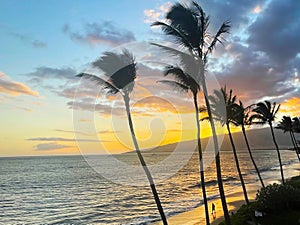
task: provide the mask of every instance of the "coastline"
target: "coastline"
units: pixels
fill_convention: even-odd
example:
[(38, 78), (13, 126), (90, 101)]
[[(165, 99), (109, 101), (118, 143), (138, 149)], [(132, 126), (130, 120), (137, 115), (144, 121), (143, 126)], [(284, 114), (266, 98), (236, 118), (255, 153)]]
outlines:
[[(198, 207), (189, 211), (184, 212), (170, 217), (168, 219), (169, 224), (176, 225), (200, 225), (205, 224), (205, 219), (204, 204)], [(230, 213), (235, 212), (241, 206), (245, 203), (242, 188), (238, 187), (239, 190), (234, 192), (225, 193), (226, 195), (227, 206)], [(218, 197), (218, 199), (213, 199), (208, 201), (209, 208), (210, 214), (210, 219), (211, 225), (218, 225), (223, 219), (223, 213), (221, 201)], [(247, 184), (247, 190), (248, 196), (250, 201), (255, 199), (257, 191), (261, 187), (257, 184)], [(214, 219), (211, 213), (211, 206), (213, 202), (216, 207), (216, 216)], [(150, 223), (150, 225), (162, 225), (162, 221), (157, 221), (159, 222)]]

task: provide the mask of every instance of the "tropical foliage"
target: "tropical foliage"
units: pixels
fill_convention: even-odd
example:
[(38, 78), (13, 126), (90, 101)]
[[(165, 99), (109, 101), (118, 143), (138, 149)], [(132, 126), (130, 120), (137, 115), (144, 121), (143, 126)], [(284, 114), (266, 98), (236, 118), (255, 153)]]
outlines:
[(294, 149), (299, 161), (300, 161), (300, 158), (298, 152), (298, 145), (294, 134), (293, 123), (293, 122), (290, 116), (283, 116), (282, 120), (280, 122), (276, 128), (275, 126), (275, 128), (283, 130), (284, 133), (289, 132)]
[(247, 137), (246, 132), (245, 126), (250, 126), (251, 124), (250, 118), (251, 106), (253, 105), (247, 106), (249, 107), (244, 107), (242, 102), (240, 101), (239, 100), (239, 105), (236, 106), (236, 114), (233, 119), (235, 121), (235, 125), (240, 126), (241, 126), (242, 130), (242, 131), (247, 148), (250, 158), (258, 176), (261, 183), (262, 187), (264, 187), (264, 183), (257, 165), (254, 159), (253, 155), (251, 151), (249, 142)]
[[(197, 67), (192, 63), (193, 61), (189, 55), (183, 53), (176, 50), (171, 50), (167, 49), (168, 51), (172, 51), (177, 53), (181, 60), (183, 69), (179, 67), (175, 67), (171, 65), (167, 66), (164, 72), (165, 76), (171, 75), (175, 80), (160, 80), (159, 82), (167, 84), (173, 87), (174, 89), (186, 92), (190, 91), (192, 93), (195, 110), (195, 116), (197, 128), (197, 143), (198, 147), (199, 163), (200, 179), (202, 191), (203, 199), (205, 210), (206, 224), (210, 224), (209, 213), (207, 198), (206, 192), (204, 170), (203, 159), (202, 155), (203, 155), (201, 142), (200, 137), (200, 127), (199, 114), (200, 108), (199, 110), (197, 95), (200, 90), (200, 86), (198, 82), (194, 78), (198, 75), (197, 69), (199, 72), (199, 67)], [(164, 45), (159, 47), (164, 48)]]
[(193, 78), (198, 82), (200, 82), (204, 95), (205, 102), (211, 126), (215, 149), (216, 161), (216, 168), (221, 201), (225, 219), (228, 225), (231, 225), (223, 186), (219, 152), (219, 146), (217, 138), (215, 126), (208, 97), (208, 92), (205, 77), (205, 68), (207, 65), (209, 53), (212, 53), (218, 43), (222, 43), (222, 39), (224, 34), (228, 33), (230, 29), (230, 25), (229, 21), (225, 21), (221, 26), (215, 35), (211, 35), (208, 30), (210, 22), (210, 18), (205, 13), (199, 4), (194, 0), (190, 6), (179, 3), (174, 4), (166, 15), (167, 22), (163, 22), (159, 21), (152, 24), (154, 26), (160, 26), (166, 35), (172, 38), (172, 40), (177, 46), (182, 47), (188, 51), (192, 57), (194, 62), (199, 66), (199, 73)]
[(261, 124), (265, 124), (267, 123), (270, 127), (271, 132), (273, 141), (276, 148), (277, 153), (279, 162), (281, 177), (281, 178), (283, 185), (285, 181), (284, 179), (284, 175), (282, 165), (281, 157), (278, 145), (275, 136), (273, 127), (273, 123), (276, 117), (277, 112), (279, 111), (280, 105), (281, 104), (277, 105), (275, 101), (272, 104), (268, 101), (263, 101), (265, 102), (260, 102), (256, 104), (256, 108), (253, 109), (253, 115), (251, 115), (250, 120), (252, 123)]
[[(249, 205), (248, 194), (247, 196), (246, 186), (244, 180), (239, 163), (239, 161), (236, 149), (232, 135), (230, 127), (231, 124), (235, 126), (236, 126), (240, 125), (236, 122), (235, 118), (239, 112), (238, 109), (239, 109), (237, 104), (236, 103), (236, 96), (232, 96), (232, 90), (230, 90), (228, 95), (225, 85), (225, 87), (220, 89), (221, 90), (214, 90), (214, 95), (209, 97), (211, 104), (212, 111), (216, 119), (220, 121), (223, 126), (226, 125), (227, 130), (229, 135), (230, 141), (232, 148), (235, 162), (239, 177), (239, 178), (241, 182), (245, 200), (247, 204), (248, 205)], [(225, 109), (226, 107), (225, 113), (221, 110), (224, 105), (225, 103)]]
[(128, 50), (124, 50), (121, 54), (110, 52), (105, 52), (98, 60), (93, 63), (93, 66), (101, 70), (103, 74), (107, 79), (103, 79), (98, 76), (93, 74), (83, 73), (76, 75), (80, 77), (91, 80), (97, 85), (104, 89), (107, 94), (114, 95), (118, 93), (122, 95), (124, 101), (130, 130), (135, 149), (141, 164), (145, 172), (149, 182), (157, 207), (164, 225), (168, 225), (167, 220), (158, 195), (154, 181), (151, 174), (141, 153), (136, 137), (132, 120), (130, 109), (130, 94), (133, 90), (135, 82), (137, 69), (135, 60), (132, 54)]

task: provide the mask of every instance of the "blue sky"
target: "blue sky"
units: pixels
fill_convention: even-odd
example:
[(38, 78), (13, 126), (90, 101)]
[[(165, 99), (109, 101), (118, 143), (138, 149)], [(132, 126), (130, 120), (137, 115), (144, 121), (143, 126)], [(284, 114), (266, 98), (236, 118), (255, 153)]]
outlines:
[[(150, 28), (151, 22), (163, 19), (166, 12), (175, 1), (153, 0), (117, 0), (105, 1), (53, 0), (49, 1), (27, 0), (2, 0), (0, 4), (0, 91), (1, 117), (5, 118), (0, 136), (3, 143), (0, 155), (71, 154), (78, 153), (73, 134), (72, 108), (73, 98), (78, 82), (74, 75), (84, 70), (105, 51), (117, 49), (119, 45), (129, 47), (140, 60), (169, 61), (166, 56), (148, 47), (146, 41), (167, 41), (158, 28)], [(218, 78), (219, 83), (233, 89), (240, 99), (249, 104), (266, 99), (282, 103), (282, 113), (289, 113), (293, 116), (298, 115), (300, 110), (299, 72), (300, 68), (300, 2), (293, 0), (244, 1), (236, 0), (223, 1), (219, 0), (202, 0), (200, 4), (211, 17), (211, 28), (214, 33), (222, 22), (229, 19), (232, 26), (231, 32), (227, 37), (224, 46), (219, 46), (210, 59), (209, 72)], [(108, 135), (103, 137), (113, 143), (117, 142), (118, 137), (112, 137), (112, 128), (106, 120), (110, 105), (109, 98), (102, 101), (95, 117), (103, 118), (97, 122), (106, 124), (102, 127), (97, 124), (97, 129)], [(153, 79), (147, 80), (151, 76), (161, 76), (161, 71), (142, 62), (139, 66), (140, 80), (146, 79), (149, 84), (148, 90), (157, 88), (152, 86)], [(159, 96), (172, 101), (186, 113), (190, 113), (189, 102), (184, 96), (177, 98), (167, 92)], [(79, 92), (81, 99), (78, 110), (87, 111), (87, 105), (94, 102), (94, 95), (87, 89)], [(147, 100), (139, 107), (144, 107), (142, 111), (150, 110), (147, 104), (161, 111), (173, 112), (168, 105), (162, 108)], [(168, 142), (179, 139), (171, 135)], [(124, 145), (115, 144), (116, 148), (120, 148)], [(168, 127), (174, 133), (175, 127)], [(140, 139), (144, 139), (147, 135), (143, 134)], [(139, 96), (140, 88), (135, 95)]]

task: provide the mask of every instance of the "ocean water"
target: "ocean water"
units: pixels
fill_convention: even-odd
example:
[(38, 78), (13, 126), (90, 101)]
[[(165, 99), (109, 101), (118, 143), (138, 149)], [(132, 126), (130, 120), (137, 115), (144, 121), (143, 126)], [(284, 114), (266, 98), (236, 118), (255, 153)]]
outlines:
[[(54, 157), (34, 157), (0, 158), (0, 224), (134, 224), (148, 224), (160, 219), (149, 186), (133, 186), (116, 184), (103, 177), (92, 169), (82, 156), (56, 156)], [(156, 185), (157, 189), (167, 216), (171, 216), (196, 207), (202, 204), (201, 199), (201, 190), (199, 182), (198, 162), (196, 154), (186, 166), (173, 176)], [(262, 173), (263, 178), (271, 182), (279, 180), (280, 176), (276, 150), (254, 150), (253, 154)], [(240, 186), (231, 151), (222, 151), (221, 156), (224, 184), (226, 193), (237, 191)], [(300, 174), (300, 165), (293, 151), (281, 151), (284, 168), (285, 176), (289, 177)], [(247, 184), (259, 183), (247, 151), (239, 151), (239, 157), (242, 170)], [(217, 198), (218, 194), (217, 183), (215, 176), (214, 162), (205, 171), (207, 191), (209, 198)], [(122, 161), (136, 161), (135, 155), (117, 155)], [(105, 162), (107, 156), (97, 156), (97, 160)]]

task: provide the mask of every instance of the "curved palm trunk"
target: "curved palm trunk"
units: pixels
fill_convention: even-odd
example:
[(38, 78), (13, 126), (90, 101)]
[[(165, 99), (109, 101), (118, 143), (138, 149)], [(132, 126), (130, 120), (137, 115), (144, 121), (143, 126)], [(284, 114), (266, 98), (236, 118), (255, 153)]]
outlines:
[(290, 135), (292, 142), (294, 146), (295, 152), (297, 156), (299, 161), (300, 161), (300, 157), (298, 153), (298, 145), (294, 135), (292, 131), (290, 131)]
[(164, 225), (168, 225), (168, 223), (161, 204), (157, 191), (155, 186), (154, 181), (150, 172), (142, 155), (138, 145), (134, 130), (131, 116), (130, 109), (129, 100), (130, 102), (129, 96), (125, 95), (124, 98), (125, 105), (126, 109), (127, 116), (130, 129), (132, 138), (135, 148), (137, 154), (141, 164), (142, 165), (149, 182), (157, 207)]
[(258, 176), (261, 183), (262, 187), (265, 187), (261, 176), (258, 168), (253, 157), (250, 147), (246, 134), (245, 128), (243, 124), (242, 125), (242, 130), (245, 142), (250, 156), (252, 162), (254, 166)]
[(205, 211), (206, 224), (209, 225), (210, 225), (209, 216), (209, 212), (207, 199), (205, 183), (204, 168), (202, 154), (202, 147), (200, 137), (200, 128), (198, 103), (197, 100), (197, 94), (193, 94), (194, 103), (195, 107), (195, 111), (197, 128), (197, 137), (198, 145), (199, 159), (200, 179), (203, 197), (203, 199)]
[(279, 162), (280, 166), (280, 170), (281, 174), (282, 184), (284, 184), (285, 183), (284, 178), (283, 170), (282, 165), (281, 156), (280, 154), (278, 145), (276, 141), (274, 132), (273, 128), (272, 123), (269, 123), (270, 128), (271, 130), (273, 141), (275, 145), (277, 152)]
[(208, 98), (208, 92), (207, 90), (205, 78), (203, 76), (203, 81), (202, 86), (204, 94), (205, 101), (209, 118), (210, 123), (211, 127), (214, 145), (215, 151), (215, 162), (216, 166), (217, 178), (220, 196), (222, 204), (223, 211), (226, 224), (227, 225), (231, 225), (230, 217), (229, 214), (226, 201), (223, 184), (222, 178), (221, 165), (220, 161), (219, 148), (216, 131), (214, 121), (213, 123), (213, 118), (211, 110), (211, 107)]
[(232, 147), (232, 148), (234, 155), (235, 162), (238, 173), (242, 186), (244, 197), (247, 205), (249, 206), (249, 202), (247, 193), (246, 188), (243, 177), (241, 171), (238, 158), (235, 146), (231, 132), (230, 128), (228, 123), (226, 124), (229, 135), (230, 140)]
[(293, 134), (294, 141), (296, 145), (296, 147), (298, 151), (299, 154), (299, 146), (296, 139), (294, 132), (292, 130), (292, 136)]

